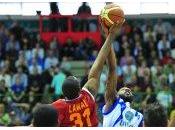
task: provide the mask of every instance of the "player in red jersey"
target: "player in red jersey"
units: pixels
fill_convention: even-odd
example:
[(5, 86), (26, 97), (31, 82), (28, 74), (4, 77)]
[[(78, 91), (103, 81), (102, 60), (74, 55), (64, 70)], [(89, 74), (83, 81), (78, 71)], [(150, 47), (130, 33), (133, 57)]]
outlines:
[(76, 78), (72, 76), (67, 78), (64, 82), (62, 88), (63, 94), (65, 98), (66, 99), (60, 99), (51, 104), (57, 109), (58, 113), (58, 118), (59, 126), (68, 127), (76, 126), (77, 127), (93, 127), (98, 126), (98, 117), (97, 117), (95, 100), (94, 98), (98, 90), (99, 82), (100, 75), (103, 68), (103, 66), (108, 55), (110, 51), (112, 40), (113, 40), (115, 36), (115, 32), (118, 32), (121, 26), (121, 24), (115, 24), (109, 29), (109, 33), (104, 44), (103, 45), (93, 65), (90, 70), (88, 77), (88, 80), (81, 90), (80, 83)]

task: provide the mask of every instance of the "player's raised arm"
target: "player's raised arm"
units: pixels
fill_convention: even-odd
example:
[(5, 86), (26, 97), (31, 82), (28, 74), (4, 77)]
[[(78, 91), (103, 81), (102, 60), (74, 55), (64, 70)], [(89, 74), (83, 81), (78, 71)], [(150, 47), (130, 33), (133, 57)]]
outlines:
[(117, 76), (115, 71), (116, 69), (116, 58), (115, 53), (113, 48), (111, 47), (109, 54), (107, 58), (107, 62), (109, 69), (108, 77), (106, 86), (105, 99), (106, 106), (107, 108), (112, 105), (116, 98), (116, 92)]
[(115, 36), (116, 32), (118, 32), (122, 24), (115, 24), (110, 28), (109, 33), (109, 35), (107, 37), (105, 42), (100, 50), (98, 55), (94, 63), (91, 68), (88, 76), (88, 80), (86, 84), (83, 86), (86, 88), (90, 91), (92, 95), (96, 95), (96, 94), (98, 90), (99, 84), (99, 80), (101, 72), (103, 68), (103, 66), (108, 55), (110, 51), (111, 45), (112, 42)]

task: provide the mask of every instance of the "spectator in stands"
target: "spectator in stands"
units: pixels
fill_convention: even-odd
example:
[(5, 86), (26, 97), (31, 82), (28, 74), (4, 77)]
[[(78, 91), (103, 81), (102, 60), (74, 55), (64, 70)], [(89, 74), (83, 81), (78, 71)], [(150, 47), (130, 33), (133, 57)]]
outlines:
[(5, 84), (5, 80), (3, 79), (1, 80), (0, 81), (0, 102), (4, 102), (5, 98), (7, 96), (6, 92), (7, 94), (8, 88)]
[(145, 127), (167, 127), (168, 123), (167, 113), (166, 112), (163, 106), (157, 103), (152, 103), (154, 104), (149, 104), (144, 110), (144, 123)]
[(127, 61), (127, 64), (123, 66), (122, 67), (123, 76), (124, 84), (131, 84), (136, 83), (136, 71), (137, 69), (135, 65), (133, 64), (132, 63), (132, 59), (127, 59), (126, 63)]
[(150, 80), (150, 75), (151, 77), (150, 70), (147, 66), (147, 64), (145, 60), (144, 59), (141, 63), (141, 66), (138, 67), (137, 70), (138, 68), (137, 72), (138, 84), (141, 88), (142, 91), (145, 91), (147, 87), (151, 85)]
[(0, 126), (9, 126), (11, 124), (11, 120), (9, 114), (6, 112), (5, 105), (1, 103), (0, 106)]
[(26, 75), (23, 71), (23, 68), (19, 66), (17, 69), (17, 73), (13, 75), (12, 82), (12, 84), (16, 84), (15, 83), (18, 77), (20, 81), (20, 85), (21, 83), (23, 85), (25, 90), (27, 89), (28, 83), (28, 78), (27, 73)]
[(57, 98), (60, 97), (62, 94), (62, 85), (66, 77), (66, 76), (62, 71), (60, 68), (56, 67), (55, 69), (56, 73), (56, 75), (54, 75), (52, 82), (51, 87), (55, 89), (54, 94), (55, 99), (59, 99)]
[(144, 41), (144, 42), (148, 42), (151, 36), (153, 39), (153, 41), (156, 41), (156, 35), (152, 28), (153, 27), (148, 25), (146, 28), (146, 30), (143, 35)]
[(20, 51), (19, 54), (18, 58), (15, 63), (15, 67), (18, 68), (20, 65), (23, 69), (27, 69), (27, 59), (26, 59), (23, 51)]
[(0, 80), (5, 80), (5, 85), (9, 88), (10, 88), (12, 84), (12, 80), (11, 75), (7, 73), (7, 67), (4, 66), (4, 68), (1, 67), (0, 70)]
[(83, 2), (81, 6), (79, 7), (78, 12), (77, 14), (81, 15), (82, 14), (90, 14), (91, 16), (91, 9), (87, 2)]
[(19, 75), (17, 75), (15, 79), (15, 81), (12, 85), (10, 90), (12, 98), (14, 102), (21, 102), (22, 101), (24, 96), (25, 96), (25, 88), (23, 83), (21, 83)]
[(161, 41), (160, 39), (157, 45), (157, 46), (159, 57), (161, 60), (163, 57), (163, 53), (167, 51), (169, 51), (170, 47), (170, 43), (167, 39), (166, 35), (164, 35), (161, 37)]
[(63, 45), (62, 54), (63, 58), (65, 55), (68, 59), (72, 60), (74, 57), (75, 50), (76, 46), (75, 43), (73, 43), (72, 39), (69, 38), (65, 44)]
[(6, 51), (19, 51), (20, 50), (20, 46), (19, 41), (15, 40), (15, 37), (12, 33), (10, 36), (10, 39), (6, 45)]
[(157, 99), (162, 106), (165, 107), (166, 111), (167, 110), (172, 106), (173, 98), (172, 94), (171, 93), (167, 84), (164, 84), (163, 90), (158, 93), (157, 95)]
[(41, 59), (43, 59), (45, 55), (44, 49), (41, 47), (39, 43), (37, 43), (35, 47), (35, 48), (32, 49), (32, 57), (37, 57)]
[(35, 127), (54, 127), (58, 126), (58, 115), (57, 111), (50, 105), (42, 104), (41, 105), (37, 105), (34, 109), (33, 114), (33, 121), (32, 125)]
[(54, 56), (59, 57), (59, 51), (60, 47), (59, 49), (59, 44), (56, 37), (53, 37), (53, 40), (51, 41), (49, 45), (49, 49), (54, 52)]
[(121, 57), (120, 62), (120, 66), (124, 66), (128, 64), (126, 63), (129, 61), (132, 63), (130, 64), (135, 64), (135, 62), (134, 57), (131, 56), (130, 51), (131, 50), (127, 49), (125, 51), (125, 55)]
[(49, 69), (51, 66), (55, 66), (58, 65), (59, 62), (57, 57), (55, 57), (52, 50), (48, 50), (48, 53), (46, 59), (45, 57), (45, 62), (44, 67), (45, 69)]
[(147, 87), (146, 89), (146, 93), (144, 98), (142, 102), (142, 107), (144, 108), (149, 104), (153, 103), (157, 101), (156, 99), (156, 95), (151, 87)]
[(42, 72), (42, 66), (38, 64), (36, 59), (33, 58), (32, 63), (33, 64), (29, 65), (29, 73), (32, 74), (36, 73), (41, 74)]

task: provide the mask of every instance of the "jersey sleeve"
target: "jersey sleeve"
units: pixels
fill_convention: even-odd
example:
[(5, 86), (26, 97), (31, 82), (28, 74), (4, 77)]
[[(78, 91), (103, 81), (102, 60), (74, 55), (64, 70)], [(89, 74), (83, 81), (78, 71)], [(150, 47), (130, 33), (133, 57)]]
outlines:
[(91, 94), (87, 88), (83, 87), (81, 91), (82, 94), (86, 94), (87, 95), (91, 98), (92, 98), (93, 101), (95, 101), (95, 99), (93, 95)]

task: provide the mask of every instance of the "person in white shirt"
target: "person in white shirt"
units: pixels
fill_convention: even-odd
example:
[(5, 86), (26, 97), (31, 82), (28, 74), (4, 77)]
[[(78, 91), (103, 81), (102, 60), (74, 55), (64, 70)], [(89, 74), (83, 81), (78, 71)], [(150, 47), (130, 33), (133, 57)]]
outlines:
[(130, 103), (131, 103), (133, 99), (133, 95), (130, 89), (126, 87), (121, 88), (118, 92), (117, 94), (116, 89), (116, 82), (117, 78), (115, 70), (116, 66), (116, 60), (114, 51), (111, 47), (110, 55), (109, 53), (108, 57), (109, 71), (108, 78), (106, 86), (107, 86), (105, 96), (105, 104), (102, 110), (103, 116), (103, 127), (142, 127), (143, 125), (143, 115), (139, 112), (131, 108)]

